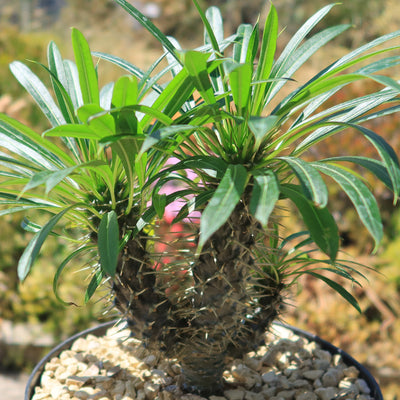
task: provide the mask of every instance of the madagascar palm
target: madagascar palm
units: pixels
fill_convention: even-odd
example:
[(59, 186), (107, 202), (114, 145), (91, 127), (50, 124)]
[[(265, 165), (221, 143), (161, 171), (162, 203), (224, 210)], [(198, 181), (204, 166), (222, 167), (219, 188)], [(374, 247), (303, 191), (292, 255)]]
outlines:
[[(46, 239), (52, 235), (69, 242), (72, 247), (68, 256), (57, 268), (54, 279), (54, 289), (57, 296), (57, 285), (62, 272), (71, 262), (87, 262), (89, 266), (89, 278), (85, 301), (89, 300), (99, 285), (106, 279), (112, 290), (115, 305), (131, 322), (140, 321), (140, 334), (145, 334), (149, 328), (146, 324), (156, 318), (165, 319), (161, 308), (155, 309), (158, 304), (165, 304), (162, 292), (157, 293), (152, 261), (148, 254), (149, 232), (137, 234), (134, 230), (151, 197), (151, 190), (144, 187), (145, 182), (163, 166), (163, 162), (169, 158), (168, 154), (145, 152), (139, 152), (147, 131), (151, 129), (154, 117), (163, 125), (170, 125), (172, 120), (167, 113), (162, 114), (154, 108), (138, 104), (152, 87), (155, 91), (163, 91), (159, 85), (149, 83), (149, 73), (132, 67), (136, 76), (127, 75), (99, 90), (97, 74), (87, 42), (79, 30), (73, 29), (72, 34), (75, 62), (63, 60), (55, 43), (50, 43), (48, 50), (48, 66), (40, 66), (48, 72), (55, 98), (29, 67), (17, 60), (9, 66), (14, 75), (33, 97), (52, 127), (41, 135), (6, 115), (0, 115), (1, 172), (0, 193), (1, 215), (22, 212), (28, 214), (23, 223), (26, 230), (35, 233), (19, 261), (18, 274), (21, 282), (27, 277)], [(40, 216), (39, 222), (44, 220), (40, 210), (51, 216), (42, 226), (32, 219)], [(139, 121), (135, 114), (140, 113), (146, 117)], [(171, 109), (172, 116), (175, 112), (177, 101)]]
[[(326, 6), (308, 20), (293, 37), (278, 57), (277, 53), (278, 19), (275, 9), (272, 5), (259, 43), (259, 26), (242, 25), (237, 30), (230, 53), (221, 47), (223, 40), (223, 22), (218, 9), (212, 6), (205, 15), (194, 0), (205, 26), (205, 48), (193, 51), (182, 51), (145, 21), (138, 18), (164, 45), (175, 68), (192, 86), (189, 95), (196, 89), (199, 99), (186, 105), (188, 110), (176, 119), (175, 127), (193, 125), (194, 133), (187, 138), (169, 136), (170, 143), (182, 142), (174, 153), (181, 161), (161, 173), (153, 198), (157, 198), (157, 189), (177, 178), (191, 190), (194, 197), (182, 208), (176, 219), (184, 218), (192, 208), (201, 212), (200, 224), (195, 237), (197, 252), (185, 264), (192, 281), (177, 290), (180, 302), (171, 308), (168, 323), (173, 329), (166, 331), (169, 353), (181, 361), (187, 389), (206, 394), (219, 392), (223, 385), (222, 375), (227, 355), (242, 355), (258, 346), (266, 329), (278, 315), (282, 304), (282, 290), (306, 273), (322, 279), (358, 309), (357, 303), (353, 296), (336, 282), (319, 273), (319, 269), (329, 271), (356, 283), (361, 273), (358, 265), (338, 260), (339, 231), (328, 205), (328, 190), (322, 176), (330, 177), (350, 198), (361, 220), (378, 245), (383, 235), (380, 215), (375, 199), (362, 179), (351, 167), (351, 163), (366, 168), (393, 191), (395, 202), (400, 192), (400, 172), (398, 159), (394, 151), (378, 134), (363, 126), (363, 122), (398, 111), (400, 84), (379, 71), (398, 65), (400, 60), (396, 55), (378, 57), (397, 50), (397, 46), (382, 49), (382, 45), (399, 36), (400, 31), (385, 35), (349, 53), (328, 66), (285, 97), (280, 96), (283, 87), (289, 82), (293, 85), (292, 76), (315, 52), (350, 27), (346, 24), (329, 28), (310, 36), (311, 31), (334, 5)], [(355, 130), (372, 143), (380, 159), (338, 156), (310, 162), (309, 149), (329, 137)], [(280, 236), (276, 215), (282, 200), (293, 202), (308, 229), (286, 239)], [(369, 78), (383, 85), (382, 90), (332, 106), (325, 106), (326, 101), (347, 84)], [(197, 173), (198, 179), (193, 183), (184, 178), (184, 171), (190, 169)], [(123, 0), (116, 0), (136, 18), (138, 14)], [(328, 257), (317, 256), (310, 248), (313, 244)], [(166, 144), (160, 139), (159, 148), (164, 149)], [(182, 173), (180, 178), (168, 174)], [(287, 247), (298, 238), (297, 244)], [(158, 135), (150, 134), (157, 141)]]
[[(35, 76), (20, 63), (12, 64), (13, 72), (38, 102), (54, 127), (42, 137), (5, 115), (0, 118), (0, 141), (13, 155), (3, 152), (1, 161), (6, 167), (1, 184), (4, 213), (41, 209), (51, 213), (53, 217), (42, 228), (28, 222), (28, 228), (38, 230), (19, 262), (19, 277), (25, 278), (43, 242), (61, 219), (84, 232), (81, 237), (71, 236), (78, 248), (58, 267), (55, 282), (68, 262), (84, 251), (93, 255), (92, 269), (93, 277), (88, 290), (88, 297), (104, 278), (111, 280), (116, 304), (134, 332), (152, 349), (178, 359), (182, 366), (186, 390), (208, 395), (222, 390), (226, 356), (239, 356), (259, 346), (265, 331), (280, 312), (284, 289), (305, 273), (321, 278), (358, 309), (357, 301), (344, 288), (317, 270), (327, 270), (356, 283), (361, 275), (357, 264), (338, 260), (339, 233), (328, 203), (328, 190), (322, 176), (332, 178), (351, 199), (360, 218), (378, 245), (382, 238), (382, 226), (376, 201), (361, 177), (351, 169), (351, 163), (366, 168), (393, 191), (395, 202), (400, 192), (400, 166), (395, 152), (380, 136), (363, 126), (363, 122), (397, 111), (400, 86), (395, 80), (377, 73), (399, 64), (399, 57), (385, 54), (399, 48), (381, 48), (387, 41), (400, 37), (400, 32), (385, 35), (343, 56), (285, 97), (280, 96), (286, 83), (295, 84), (292, 76), (315, 52), (349, 27), (345, 25), (329, 28), (311, 36), (311, 31), (333, 6), (326, 6), (309, 19), (291, 39), (281, 54), (277, 56), (278, 20), (275, 9), (272, 5), (260, 37), (260, 26), (241, 25), (235, 34), (225, 39), (221, 15), (216, 7), (203, 12), (194, 0), (205, 27), (205, 44), (196, 50), (182, 51), (176, 41), (166, 37), (146, 18), (125, 0), (115, 0), (162, 42), (169, 65), (158, 74), (152, 74), (160, 59), (145, 73), (120, 58), (100, 53), (94, 55), (124, 68), (129, 74), (98, 92), (97, 76), (86, 42), (75, 29), (73, 35), (77, 72), (71, 62), (63, 61), (52, 43), (49, 53), (49, 70), (58, 106)], [(335, 134), (344, 134), (354, 129), (376, 148), (379, 159), (338, 156), (316, 161), (304, 157), (314, 145)], [(200, 222), (188, 236), (176, 240), (169, 253), (156, 254), (157, 220), (162, 218), (166, 206), (177, 200), (183, 201), (175, 220), (190, 219), (190, 211), (197, 210), (201, 215)], [(372, 79), (382, 84), (382, 90), (332, 106), (325, 106), (325, 102), (344, 86), (363, 79)], [(307, 229), (285, 238), (280, 233), (279, 207), (289, 201), (296, 206)], [(161, 191), (166, 184), (180, 184), (166, 196)], [(169, 70), (173, 77), (165, 85), (157, 83)], [(171, 166), (166, 162), (173, 156), (179, 161)], [(63, 141), (55, 143), (47, 139), (54, 136)], [(196, 174), (195, 180), (188, 177), (189, 169)], [(47, 195), (37, 189), (45, 184)]]

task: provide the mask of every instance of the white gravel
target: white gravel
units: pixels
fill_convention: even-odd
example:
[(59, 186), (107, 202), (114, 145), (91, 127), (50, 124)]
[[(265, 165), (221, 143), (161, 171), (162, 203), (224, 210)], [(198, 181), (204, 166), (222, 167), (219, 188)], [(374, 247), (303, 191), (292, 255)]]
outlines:
[[(113, 328), (105, 337), (99, 338), (92, 335), (77, 340), (70, 350), (63, 351), (58, 358), (53, 358), (47, 365), (41, 379), (41, 387), (37, 387), (32, 400), (104, 400), (108, 399), (121, 400), (172, 400), (176, 399), (189, 400), (202, 400), (200, 396), (185, 394), (179, 389), (182, 379), (179, 366), (172, 360), (159, 361), (156, 356), (149, 354), (133, 339), (126, 339), (130, 332)], [(360, 379), (358, 370), (354, 366), (349, 367), (343, 363), (340, 355), (333, 355), (319, 348), (317, 344), (294, 335), (289, 330), (275, 326), (275, 336), (269, 335), (269, 340), (273, 342), (267, 347), (261, 347), (257, 353), (251, 353), (242, 359), (232, 360), (225, 374), (225, 388), (223, 396), (210, 396), (209, 400), (329, 400), (333, 399), (354, 400), (374, 400), (369, 395), (370, 389), (364, 380)]]

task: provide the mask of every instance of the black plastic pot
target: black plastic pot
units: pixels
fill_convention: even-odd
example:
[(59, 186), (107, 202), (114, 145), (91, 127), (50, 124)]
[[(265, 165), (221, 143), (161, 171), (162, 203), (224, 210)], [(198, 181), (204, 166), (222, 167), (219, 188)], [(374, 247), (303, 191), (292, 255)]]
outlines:
[[(27, 383), (24, 400), (31, 400), (34, 393), (35, 387), (39, 385), (41, 375), (44, 370), (45, 365), (54, 357), (58, 356), (62, 351), (70, 348), (76, 339), (87, 336), (89, 334), (91, 334), (99, 337), (105, 334), (107, 330), (115, 324), (115, 321), (110, 321), (88, 329), (70, 337), (50, 351), (36, 366), (32, 372)], [(371, 396), (376, 400), (383, 400), (383, 398), (379, 385), (369, 371), (348, 354), (330, 343), (310, 333), (294, 327), (278, 323), (277, 325), (281, 325), (295, 333), (295, 334), (308, 340), (313, 341), (319, 344), (321, 348), (328, 351), (332, 354), (340, 354), (344, 362), (349, 366), (354, 366), (360, 371), (360, 378), (365, 380), (371, 391)]]

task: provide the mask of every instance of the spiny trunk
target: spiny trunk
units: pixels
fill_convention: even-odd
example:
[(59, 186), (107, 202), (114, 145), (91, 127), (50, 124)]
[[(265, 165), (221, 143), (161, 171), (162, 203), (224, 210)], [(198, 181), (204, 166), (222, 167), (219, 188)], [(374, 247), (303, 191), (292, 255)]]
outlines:
[[(223, 386), (223, 376), (227, 356), (240, 357), (260, 344), (266, 329), (277, 316), (281, 302), (280, 292), (283, 286), (279, 278), (265, 271), (262, 266), (255, 264), (254, 249), (259, 246), (260, 234), (265, 239), (266, 233), (261, 234), (259, 224), (249, 213), (247, 203), (244, 199), (239, 203), (226, 223), (207, 241), (200, 256), (196, 259), (182, 262), (189, 269), (184, 279), (174, 272), (174, 265), (169, 265), (162, 271), (156, 271), (146, 248), (148, 238), (144, 232), (128, 242), (119, 260), (113, 286), (116, 306), (127, 320), (135, 337), (143, 339), (150, 350), (164, 350), (166, 357), (177, 358), (182, 368), (185, 390), (205, 396), (221, 393)], [(178, 261), (176, 272), (183, 272)], [(179, 258), (177, 253), (171, 255)]]
[[(157, 286), (157, 276), (147, 250), (147, 243), (149, 238), (143, 231), (141, 234), (130, 239), (125, 246), (118, 261), (116, 275), (113, 281), (112, 288), (114, 296), (114, 304), (127, 322), (130, 329), (135, 337), (144, 341), (148, 344), (157, 342), (167, 321), (170, 305), (167, 298)], [(122, 220), (120, 224), (121, 238), (126, 228), (126, 222)]]
[(194, 284), (192, 297), (185, 308), (179, 308), (175, 313), (187, 323), (178, 330), (177, 358), (182, 365), (186, 388), (203, 395), (216, 394), (215, 391), (222, 387), (222, 375), (225, 368), (224, 361), (227, 355), (241, 356), (257, 347), (266, 329), (276, 317), (281, 301), (280, 292), (282, 285), (271, 277), (262, 273), (256, 278), (253, 251), (256, 241), (256, 236), (260, 230), (259, 225), (249, 213), (245, 203), (241, 201), (228, 220), (210, 239), (205, 245), (202, 253), (191, 268)]

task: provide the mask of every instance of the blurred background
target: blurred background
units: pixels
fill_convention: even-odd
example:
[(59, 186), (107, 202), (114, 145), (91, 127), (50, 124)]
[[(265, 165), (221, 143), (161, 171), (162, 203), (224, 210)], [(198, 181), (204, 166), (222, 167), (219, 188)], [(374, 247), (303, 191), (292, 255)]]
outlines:
[[(308, 277), (301, 279), (298, 292), (288, 292), (283, 321), (317, 334), (348, 352), (359, 361), (367, 366), (381, 384), (385, 399), (394, 400), (400, 393), (400, 210), (393, 206), (391, 197), (384, 187), (378, 186), (367, 176), (373, 186), (383, 213), (386, 234), (383, 246), (379, 253), (372, 255), (373, 243), (360, 223), (356, 222), (350, 202), (332, 187), (333, 196), (330, 206), (338, 211), (336, 216), (343, 240), (345, 255), (375, 268), (365, 273), (369, 281), (363, 282), (363, 287), (347, 288), (354, 291), (364, 312), (360, 315), (325, 285)], [(0, 0), (0, 110), (40, 131), (47, 128), (46, 122), (39, 111), (9, 71), (8, 65), (12, 60), (46, 62), (46, 49), (50, 40), (55, 41), (66, 58), (73, 58), (70, 42), (70, 27), (74, 26), (82, 31), (88, 40), (92, 50), (107, 52), (124, 58), (143, 68), (148, 67), (162, 52), (152, 37), (110, 0)], [(52, 278), (57, 262), (64, 258), (67, 249), (58, 243), (49, 243), (31, 275), (22, 286), (18, 284), (16, 273), (17, 261), (30, 237), (20, 227), (23, 220), (22, 214), (0, 219), (0, 371), (29, 371), (47, 348), (65, 337), (108, 318), (103, 315), (102, 292), (87, 307), (83, 306), (83, 282), (82, 271), (64, 275), (60, 289), (61, 297), (78, 305), (66, 307), (57, 301), (52, 291)], [(296, 78), (300, 83), (348, 50), (376, 37), (400, 28), (400, 3), (396, 0), (344, 0), (318, 26), (318, 30), (336, 23), (350, 23), (355, 26), (317, 54)], [(183, 47), (201, 44), (203, 34), (200, 21), (190, 0), (130, 1), (155, 22), (163, 32), (176, 37)], [(202, 0), (202, 7), (213, 5), (220, 7), (224, 16), (226, 35), (232, 33), (241, 22), (254, 23), (259, 16), (263, 21), (268, 11), (268, 2), (263, 0)], [(275, 0), (282, 30), (279, 44), (283, 46), (306, 19), (329, 1), (302, 0)], [(322, 154), (341, 151), (350, 154), (364, 155), (375, 152), (365, 141), (356, 135), (333, 139), (316, 150)], [(369, 127), (385, 137), (400, 154), (400, 117), (389, 116), (375, 122)], [(350, 96), (361, 96), (373, 89), (373, 84), (364, 82), (349, 86), (331, 99), (332, 103), (337, 103)], [(124, 72), (101, 61), (100, 66), (101, 85), (116, 79)], [(40, 68), (32, 64), (32, 68), (40, 75)], [(294, 219), (290, 224), (295, 228), (297, 223)]]

